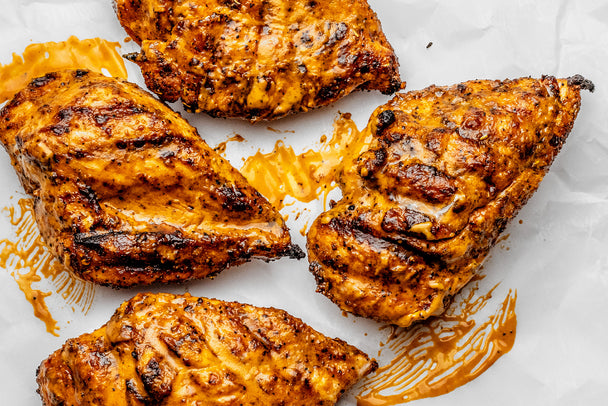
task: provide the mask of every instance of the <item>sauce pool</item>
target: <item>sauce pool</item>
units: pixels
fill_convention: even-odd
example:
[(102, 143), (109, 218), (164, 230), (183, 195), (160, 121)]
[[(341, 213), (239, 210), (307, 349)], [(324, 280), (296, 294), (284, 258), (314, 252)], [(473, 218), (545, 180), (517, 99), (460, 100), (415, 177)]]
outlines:
[(346, 113), (341, 115), (334, 121), (332, 138), (328, 141), (325, 135), (321, 140), (321, 145), (318, 151), (311, 149), (297, 155), (293, 148), (282, 141), (277, 141), (272, 152), (264, 154), (259, 151), (254, 155), (247, 158), (240, 171), (255, 188), (263, 195), (278, 209), (284, 208), (284, 199), (289, 196), (301, 202), (307, 203), (318, 198), (323, 194), (326, 198), (329, 192), (337, 187), (336, 179), (341, 168), (346, 149), (359, 133), (355, 124), (352, 120), (350, 114)]
[(0, 65), (0, 103), (9, 100), (19, 91), (24, 88), (33, 79), (44, 75), (50, 72), (68, 69), (85, 69), (101, 73), (105, 69), (111, 76), (123, 78), (127, 78), (127, 71), (122, 57), (115, 48), (120, 46), (118, 42), (112, 42), (98, 38), (80, 40), (72, 35), (68, 40), (60, 42), (51, 42), (28, 45), (21, 55), (13, 54), (13, 61), (5, 65)]

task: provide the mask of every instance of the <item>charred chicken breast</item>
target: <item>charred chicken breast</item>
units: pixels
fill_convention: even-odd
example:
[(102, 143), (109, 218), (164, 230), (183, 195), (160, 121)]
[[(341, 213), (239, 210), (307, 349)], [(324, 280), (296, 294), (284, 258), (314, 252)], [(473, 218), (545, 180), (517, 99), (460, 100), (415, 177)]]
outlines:
[(268, 259), (284, 256), (303, 257), (301, 250), (291, 244), (289, 232), (280, 214), (225, 160), (211, 149), (184, 119), (137, 86), (124, 81), (85, 71), (66, 71), (49, 74), (35, 80), (0, 111), (0, 137), (26, 192), (33, 196), (35, 216), (42, 235), (54, 255), (77, 275), (86, 280), (118, 287), (201, 278), (256, 257)]
[(340, 180), (344, 196), (335, 206), (315, 220), (307, 236), (310, 269), (316, 278), (319, 290), (346, 311), (405, 327), (414, 322), (442, 312), (446, 302), (470, 280), (505, 227), (534, 192), (567, 138), (579, 110), (581, 88), (593, 89), (592, 84), (579, 76), (567, 79), (549, 77), (499, 81), (472, 81), (448, 87), (432, 86), (423, 90), (401, 94), (375, 111), (345, 167)]
[(365, 0), (232, 1), (172, 0), (114, 0), (119, 21), (127, 32), (141, 47), (141, 52), (128, 56), (141, 67), (148, 88), (167, 101), (181, 100), (188, 111), (202, 111), (217, 117), (242, 117), (253, 121), (275, 119), (294, 112), (304, 111), (331, 103), (357, 89), (377, 90), (389, 94), (401, 89), (397, 59), (381, 28), (380, 22)]
[(204, 405), (209, 406), (232, 405), (333, 405), (347, 388), (376, 368), (377, 364), (356, 348), (338, 339), (331, 339), (317, 332), (300, 320), (281, 310), (195, 297), (164, 294), (140, 294), (120, 306), (107, 324), (94, 332), (70, 340), (41, 364), (37, 372), (38, 390), (45, 406), (108, 405)]

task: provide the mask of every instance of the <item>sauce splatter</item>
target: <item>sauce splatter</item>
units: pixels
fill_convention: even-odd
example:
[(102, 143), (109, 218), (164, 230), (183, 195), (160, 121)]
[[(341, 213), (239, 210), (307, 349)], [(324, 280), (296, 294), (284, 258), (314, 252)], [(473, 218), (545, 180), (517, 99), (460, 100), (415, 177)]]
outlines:
[(269, 126), (265, 128), (269, 131), (276, 133), (295, 133), (295, 131), (293, 130), (282, 130), (276, 129), (272, 127)]
[(364, 382), (362, 391), (357, 397), (357, 406), (387, 406), (445, 394), (463, 385), (479, 376), (499, 358), (511, 349), (515, 340), (517, 321), (515, 311), (517, 292), (510, 291), (496, 312), (483, 322), (477, 323), (475, 317), (486, 305), (496, 286), (485, 295), (476, 297), (477, 287), (472, 288), (465, 300), (453, 304), (443, 315), (406, 329), (394, 329), (385, 346), (396, 355), (388, 365), (382, 367), (371, 377)]
[(307, 221), (300, 230), (300, 234), (303, 236), (306, 236), (308, 228), (309, 222)]
[(123, 59), (115, 48), (120, 47), (119, 42), (111, 42), (98, 38), (80, 40), (72, 35), (67, 41), (32, 44), (26, 47), (22, 55), (13, 54), (12, 64), (0, 65), (0, 103), (10, 99), (33, 79), (50, 72), (66, 69), (86, 69), (101, 73), (105, 69), (111, 75), (115, 77), (127, 78), (127, 71)]
[(322, 144), (318, 152), (312, 149), (296, 155), (292, 147), (284, 144), (281, 140), (277, 141), (272, 152), (264, 154), (259, 151), (245, 161), (241, 171), (248, 181), (274, 205), (279, 209), (283, 207), (285, 198), (290, 196), (301, 202), (309, 202), (316, 199), (323, 193), (326, 197), (329, 192), (337, 187), (336, 179), (341, 167), (346, 150), (353, 140), (359, 133), (349, 113), (343, 113), (335, 120), (332, 138), (328, 142), (326, 137), (321, 139)]
[(224, 154), (226, 150), (228, 142), (242, 142), (245, 140), (242, 136), (238, 134), (234, 134), (234, 135), (230, 137), (225, 141), (222, 142), (217, 145), (214, 149), (218, 154)]
[(7, 212), (11, 223), (16, 229), (16, 237), (14, 241), (7, 239), (0, 240), (0, 266), (9, 271), (28, 301), (34, 307), (34, 315), (46, 324), (46, 331), (56, 336), (59, 329), (56, 321), (52, 316), (46, 303), (46, 298), (53, 294), (53, 292), (44, 292), (33, 287), (43, 280), (50, 282), (53, 291), (61, 296), (69, 306), (76, 306), (85, 314), (89, 311), (94, 297), (94, 289), (93, 284), (78, 279), (67, 270), (52, 256), (41, 237), (34, 218), (32, 199), (20, 199), (17, 207), (13, 206), (4, 208), (3, 212)]

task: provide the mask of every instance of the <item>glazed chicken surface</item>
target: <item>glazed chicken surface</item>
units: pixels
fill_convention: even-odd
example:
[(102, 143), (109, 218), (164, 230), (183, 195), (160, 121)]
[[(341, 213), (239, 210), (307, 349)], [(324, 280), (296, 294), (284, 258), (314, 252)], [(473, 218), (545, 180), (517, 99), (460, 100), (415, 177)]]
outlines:
[(578, 75), (567, 80), (550, 77), (497, 81), (475, 80), (448, 87), (432, 86), (423, 90), (400, 94), (374, 112), (339, 177), (344, 198), (316, 219), (307, 236), (310, 269), (317, 281), (319, 290), (346, 311), (363, 316), (405, 327), (416, 321), (441, 313), (448, 302), (473, 276), (505, 227), (534, 192), (567, 138), (579, 110), (581, 88), (593, 90), (593, 84)]
[(43, 238), (58, 259), (81, 278), (101, 284), (118, 287), (201, 278), (215, 274), (230, 266), (240, 264), (252, 258), (270, 259), (285, 256), (300, 258), (304, 254), (293, 244), (282, 216), (227, 161), (209, 147), (183, 118), (137, 86), (124, 81), (85, 71), (56, 72), (36, 79), (0, 111), (0, 138), (9, 154), (25, 191), (33, 197), (35, 217)]
[(94, 332), (69, 340), (40, 365), (37, 374), (38, 390), (45, 406), (106, 405), (204, 405), (209, 406), (232, 405), (334, 405), (346, 389), (375, 369), (378, 364), (356, 348), (338, 339), (328, 338), (282, 310), (196, 297), (167, 294), (139, 294), (120, 306), (107, 324)]
[(202, 111), (216, 117), (242, 117), (252, 121), (276, 119), (295, 112), (305, 111), (331, 103), (357, 89), (378, 90), (389, 95), (402, 87), (398, 69), (398, 61), (382, 30), (380, 22), (365, 0), (295, 0), (243, 1), (223, 0), (114, 0), (117, 16), (128, 34), (141, 46), (141, 52), (128, 55), (141, 68), (147, 87), (168, 102), (181, 99), (187, 111)]

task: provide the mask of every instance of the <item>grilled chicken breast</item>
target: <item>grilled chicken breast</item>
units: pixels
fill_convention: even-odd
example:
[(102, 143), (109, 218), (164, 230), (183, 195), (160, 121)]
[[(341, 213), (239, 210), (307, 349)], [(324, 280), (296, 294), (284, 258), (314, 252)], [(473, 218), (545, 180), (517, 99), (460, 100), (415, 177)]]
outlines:
[(432, 86), (423, 90), (400, 94), (374, 112), (351, 157), (347, 159), (340, 181), (344, 196), (335, 206), (316, 219), (307, 236), (310, 269), (316, 278), (319, 290), (346, 311), (405, 327), (414, 322), (442, 312), (447, 301), (470, 280), (507, 224), (535, 191), (568, 136), (579, 110), (581, 88), (593, 89), (593, 85), (579, 76), (567, 79), (549, 77), (499, 81), (472, 81), (448, 87)]
[(201, 278), (256, 257), (268, 259), (286, 256), (301, 258), (304, 254), (293, 244), (282, 217), (229, 163), (211, 149), (199, 136), (196, 130), (176, 113), (133, 84), (87, 71), (63, 71), (36, 79), (0, 111), (0, 137), (26, 192), (33, 196), (35, 216), (42, 235), (54, 255), (66, 266), (83, 279), (117, 287)]
[(40, 365), (37, 372), (38, 390), (45, 406), (106, 405), (204, 405), (209, 406), (232, 405), (333, 405), (347, 388), (376, 368), (377, 364), (356, 348), (338, 339), (329, 339), (284, 311), (210, 299), (166, 294), (140, 294), (120, 306), (107, 324), (94, 332), (68, 341)]
[(397, 59), (381, 28), (380, 22), (365, 0), (232, 1), (218, 0), (115, 0), (117, 15), (126, 32), (141, 46), (141, 52), (128, 56), (141, 67), (148, 88), (167, 101), (181, 100), (188, 111), (202, 111), (217, 117), (242, 117), (253, 121), (275, 119), (294, 112), (304, 111), (331, 103), (357, 89), (378, 90), (388, 95), (402, 88)]

